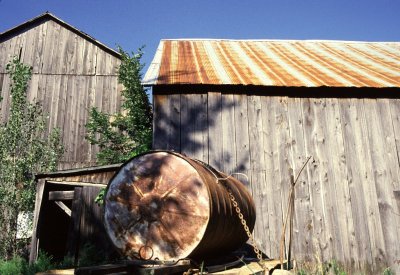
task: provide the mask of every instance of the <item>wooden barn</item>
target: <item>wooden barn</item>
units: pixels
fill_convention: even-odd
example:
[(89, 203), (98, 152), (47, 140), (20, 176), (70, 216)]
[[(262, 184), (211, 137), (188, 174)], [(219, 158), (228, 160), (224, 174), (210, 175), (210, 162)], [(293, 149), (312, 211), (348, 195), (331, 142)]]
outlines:
[(85, 139), (86, 130), (85, 125), (88, 121), (89, 109), (94, 106), (103, 111), (114, 113), (120, 109), (121, 101), (121, 87), (118, 83), (117, 73), (120, 62), (120, 54), (87, 34), (79, 30), (49, 13), (46, 13), (0, 34), (0, 89), (3, 100), (0, 104), (0, 113), (2, 123), (8, 117), (9, 107), (9, 90), (10, 80), (5, 70), (7, 63), (15, 56), (19, 57), (22, 62), (33, 67), (28, 94), (29, 100), (41, 102), (45, 113), (49, 113), (48, 132), (56, 126), (61, 129), (63, 143), (66, 151), (59, 167), (60, 169), (82, 167), (94, 164), (98, 148), (89, 144)]
[(143, 81), (145, 85), (152, 86), (154, 110), (154, 149), (171, 149), (199, 159), (226, 173), (241, 172), (249, 178), (237, 175), (247, 185), (255, 199), (257, 214), (255, 237), (263, 251), (271, 257), (278, 258), (280, 237), (288, 200), (291, 174), (297, 174), (308, 156), (313, 157), (301, 175), (295, 189), (295, 208), (293, 242), (293, 258), (302, 263), (336, 260), (350, 270), (363, 270), (372, 275), (388, 267), (397, 272), (400, 268), (400, 43), (374, 42), (255, 40), (162, 40)]

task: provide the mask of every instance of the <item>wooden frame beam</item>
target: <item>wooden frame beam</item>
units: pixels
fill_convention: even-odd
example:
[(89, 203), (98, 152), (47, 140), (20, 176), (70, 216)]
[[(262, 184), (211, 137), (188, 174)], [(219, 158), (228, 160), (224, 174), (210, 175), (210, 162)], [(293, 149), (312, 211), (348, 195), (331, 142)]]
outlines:
[(73, 190), (71, 191), (50, 191), (49, 194), (49, 200), (52, 201), (68, 200), (72, 200), (74, 197), (74, 192)]
[(107, 184), (92, 183), (88, 182), (69, 181), (61, 181), (47, 180), (46, 183), (55, 184), (59, 184), (73, 186), (80, 186), (103, 187), (107, 187)]
[(55, 201), (55, 204), (59, 206), (67, 215), (71, 217), (72, 212), (70, 208), (67, 207), (69, 206), (67, 206), (61, 201)]

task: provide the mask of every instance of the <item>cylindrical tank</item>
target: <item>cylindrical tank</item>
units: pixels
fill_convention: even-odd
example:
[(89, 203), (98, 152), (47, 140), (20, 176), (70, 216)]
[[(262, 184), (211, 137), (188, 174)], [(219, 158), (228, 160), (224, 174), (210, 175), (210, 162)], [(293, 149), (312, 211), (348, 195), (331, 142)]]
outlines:
[(236, 179), (219, 172), (203, 163), (173, 152), (165, 151), (152, 151), (138, 156), (125, 163), (110, 181), (108, 185), (105, 197), (105, 224), (106, 230), (112, 242), (121, 253), (129, 258), (173, 260), (189, 257), (197, 259), (204, 259), (234, 250), (247, 241), (248, 237), (229, 197), (228, 192), (228, 187), (235, 198), (247, 224), (252, 232), (255, 222), (255, 208), (253, 200), (243, 184)]

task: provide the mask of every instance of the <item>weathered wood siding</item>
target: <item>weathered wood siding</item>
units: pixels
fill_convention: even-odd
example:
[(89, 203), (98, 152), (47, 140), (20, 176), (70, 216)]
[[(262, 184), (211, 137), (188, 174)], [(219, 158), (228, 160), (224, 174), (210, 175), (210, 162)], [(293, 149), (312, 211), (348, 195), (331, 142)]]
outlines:
[(49, 114), (48, 127), (48, 134), (55, 126), (61, 129), (63, 143), (66, 151), (59, 168), (67, 168), (88, 166), (94, 163), (98, 148), (89, 144), (85, 139), (86, 130), (85, 125), (88, 120), (88, 110), (94, 106), (104, 111), (113, 113), (120, 109), (121, 101), (120, 91), (122, 87), (118, 84), (117, 72), (120, 61), (118, 56), (95, 44), (82, 35), (67, 28), (52, 20), (43, 20), (33, 24), (26, 28), (10, 35), (0, 38), (0, 84), (1, 94), (4, 98), (0, 105), (1, 123), (8, 117), (9, 107), (9, 88), (10, 80), (5, 70), (6, 64), (15, 56), (19, 56), (22, 62), (32, 66), (33, 72), (29, 87), (28, 96), (31, 101), (41, 102), (44, 112)]
[(327, 261), (333, 259), (345, 264), (347, 268), (361, 270), (374, 273), (386, 267), (399, 268), (400, 250), (400, 210), (394, 192), (400, 189), (399, 157), (400, 153), (400, 99), (380, 98), (376, 99), (321, 97), (317, 98), (234, 94), (216, 92), (183, 94), (158, 93), (154, 86), (154, 149), (172, 149), (202, 160), (227, 173), (239, 172), (247, 175), (249, 179), (238, 176), (249, 188), (255, 200), (257, 212), (255, 236), (263, 250), (270, 256), (279, 258), (279, 244), (289, 191), (291, 168), (297, 173), (308, 156), (313, 157), (300, 177), (296, 187), (294, 237), (294, 257), (300, 261)]
[[(100, 190), (106, 186), (110, 180), (119, 169), (119, 164), (112, 165), (75, 169), (37, 175), (37, 188), (34, 213), (33, 228), (30, 257), (30, 262), (36, 261), (39, 250), (54, 249), (62, 249), (57, 253), (64, 256), (68, 253), (72, 256), (78, 256), (85, 243), (91, 242), (112, 254), (114, 250), (105, 233), (103, 222), (103, 217), (102, 208), (94, 202), (94, 201)], [(74, 197), (70, 208), (72, 212), (71, 217), (66, 218), (65, 213), (60, 212), (54, 202), (49, 200), (49, 190), (54, 191), (63, 191), (67, 190), (74, 191)], [(64, 222), (62, 224), (54, 223), (54, 218)], [(56, 240), (56, 244), (52, 243), (54, 237)]]

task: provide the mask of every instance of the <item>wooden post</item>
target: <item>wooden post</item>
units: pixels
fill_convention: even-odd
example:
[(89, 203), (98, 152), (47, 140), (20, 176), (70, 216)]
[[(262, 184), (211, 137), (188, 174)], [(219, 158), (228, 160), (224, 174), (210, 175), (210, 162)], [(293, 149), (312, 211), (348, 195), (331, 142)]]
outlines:
[(45, 179), (39, 179), (37, 185), (37, 189), (35, 203), (34, 217), (33, 224), (33, 228), (31, 245), (31, 249), (30, 254), (29, 263), (33, 263), (37, 258), (38, 254), (39, 242), (38, 235), (40, 228), (37, 228), (41, 225), (38, 223), (40, 216), (40, 211), (42, 203), (43, 195), (44, 190), (46, 181)]

